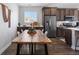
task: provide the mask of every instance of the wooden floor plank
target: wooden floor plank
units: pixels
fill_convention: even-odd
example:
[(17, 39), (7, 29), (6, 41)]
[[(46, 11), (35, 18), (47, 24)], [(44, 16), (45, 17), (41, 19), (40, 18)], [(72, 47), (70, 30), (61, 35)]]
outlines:
[[(66, 43), (58, 39), (54, 38), (53, 40), (53, 38), (51, 39), (53, 44), (51, 45), (50, 43), (48, 46), (48, 54), (51, 55), (78, 55), (79, 53), (79, 51), (76, 51), (76, 52), (66, 45)], [(1, 54), (4, 55), (15, 55), (16, 53), (16, 44), (12, 44)], [(34, 55), (45, 55), (44, 50), (44, 46), (40, 45), (37, 45), (36, 54)], [(29, 46), (25, 45), (24, 45), (21, 50), (21, 54), (24, 55), (28, 55), (29, 54), (28, 49), (27, 47)], [(27, 50), (26, 51), (26, 49), (27, 49)]]

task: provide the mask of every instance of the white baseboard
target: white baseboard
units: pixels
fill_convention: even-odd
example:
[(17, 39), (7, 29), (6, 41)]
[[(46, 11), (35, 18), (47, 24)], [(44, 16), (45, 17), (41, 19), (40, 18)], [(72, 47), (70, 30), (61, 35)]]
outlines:
[(10, 43), (3, 47), (0, 51), (0, 55), (11, 45), (11, 41)]

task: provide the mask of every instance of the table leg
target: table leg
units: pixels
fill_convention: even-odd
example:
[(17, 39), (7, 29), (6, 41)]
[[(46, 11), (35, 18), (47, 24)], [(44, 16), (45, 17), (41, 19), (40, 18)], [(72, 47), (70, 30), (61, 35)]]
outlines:
[(36, 44), (34, 44), (34, 51), (36, 54)]
[(20, 53), (20, 44), (17, 44), (17, 51), (16, 55), (19, 55)]
[(31, 50), (30, 49), (31, 49), (31, 45), (29, 44), (29, 55)]
[(31, 55), (33, 55), (33, 42), (31, 45)]
[(47, 44), (44, 45), (45, 49), (45, 54), (48, 55), (48, 49)]

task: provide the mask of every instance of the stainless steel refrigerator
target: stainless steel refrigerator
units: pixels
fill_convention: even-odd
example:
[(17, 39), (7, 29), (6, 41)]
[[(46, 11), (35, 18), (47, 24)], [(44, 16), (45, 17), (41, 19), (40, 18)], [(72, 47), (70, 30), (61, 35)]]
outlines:
[(45, 16), (44, 23), (44, 27), (46, 33), (47, 30), (47, 36), (51, 38), (56, 37), (56, 16)]

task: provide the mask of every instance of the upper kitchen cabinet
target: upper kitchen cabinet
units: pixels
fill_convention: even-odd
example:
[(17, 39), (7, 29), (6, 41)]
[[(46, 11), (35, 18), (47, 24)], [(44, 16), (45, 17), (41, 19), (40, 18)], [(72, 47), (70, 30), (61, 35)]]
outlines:
[(77, 8), (67, 8), (64, 10), (66, 10), (65, 12), (65, 16), (74, 16), (76, 18), (74, 19), (75, 21), (78, 20), (78, 12)]
[(51, 15), (57, 15), (57, 8), (56, 7), (52, 7), (51, 10)]
[(59, 9), (58, 7), (57, 12), (57, 21), (64, 21), (65, 11), (65, 9), (60, 9), (62, 8)]
[(65, 16), (70, 16), (70, 9), (65, 9)]
[(75, 12), (75, 10), (74, 9), (70, 9), (69, 11), (70, 15), (69, 13), (70, 16), (74, 16)]
[(44, 7), (43, 10), (44, 15), (47, 16), (56, 15), (56, 9), (58, 8), (54, 7)]
[(64, 17), (67, 16), (76, 16), (74, 17), (78, 18), (78, 10), (75, 8), (58, 8), (57, 11), (57, 21), (64, 21)]
[(75, 8), (66, 8), (65, 11), (65, 16), (77, 16), (77, 9)]
[(43, 10), (44, 15), (50, 15), (51, 11), (50, 8), (46, 7), (44, 7)]
[(79, 20), (79, 10), (78, 12), (78, 22)]
[(59, 20), (64, 21), (65, 11), (65, 9), (61, 9), (60, 12), (61, 18), (60, 16), (61, 19)]
[(61, 17), (60, 13), (60, 9), (57, 9), (57, 21), (61, 20), (60, 19), (60, 15)]
[(65, 9), (57, 9), (57, 19), (58, 17), (57, 21), (64, 21), (65, 11)]

